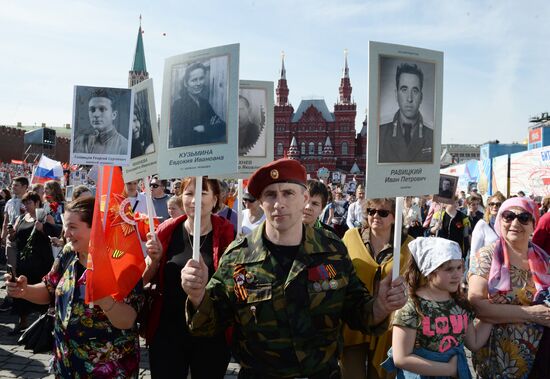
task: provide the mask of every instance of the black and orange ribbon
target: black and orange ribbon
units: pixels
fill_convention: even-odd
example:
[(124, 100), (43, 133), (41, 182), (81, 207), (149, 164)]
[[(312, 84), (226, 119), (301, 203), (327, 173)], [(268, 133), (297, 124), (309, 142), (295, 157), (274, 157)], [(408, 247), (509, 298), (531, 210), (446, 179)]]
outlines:
[(233, 276), (235, 283), (234, 291), (236, 296), (239, 301), (246, 301), (248, 297), (248, 293), (244, 285), (246, 281), (246, 270), (243, 265), (236, 265), (235, 270)]
[(337, 273), (332, 264), (328, 264), (326, 265), (325, 266), (326, 270), (329, 276), (329, 278), (333, 279), (336, 275)]

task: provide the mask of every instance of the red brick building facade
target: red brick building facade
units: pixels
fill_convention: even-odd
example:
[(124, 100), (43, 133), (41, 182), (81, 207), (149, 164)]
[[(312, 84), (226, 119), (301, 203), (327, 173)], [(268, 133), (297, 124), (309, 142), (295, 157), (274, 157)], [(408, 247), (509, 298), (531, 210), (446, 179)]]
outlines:
[[(7, 126), (0, 126), (0, 162), (11, 162), (12, 159), (19, 160), (25, 159), (25, 153), (26, 147), (24, 143), (24, 135), (27, 130), (23, 128)], [(54, 149), (44, 149), (44, 154), (53, 159), (63, 162), (69, 162), (70, 144), (70, 139), (68, 138), (57, 135), (56, 140), (56, 145)]]
[(317, 178), (317, 170), (323, 166), (331, 172), (339, 172), (346, 175), (346, 181), (351, 180), (355, 175), (357, 180), (363, 180), (365, 172), (366, 156), (366, 124), (360, 133), (356, 134), (355, 128), (356, 110), (356, 105), (351, 98), (352, 88), (349, 75), (348, 63), (346, 58), (339, 89), (339, 101), (334, 105), (334, 109), (331, 113), (323, 99), (310, 99), (301, 101), (296, 112), (293, 107), (288, 101), (289, 90), (286, 78), (286, 71), (283, 57), (281, 72), (276, 91), (276, 103), (274, 109), (274, 124), (275, 128), (274, 153), (275, 159), (285, 156), (299, 160), (305, 167), (311, 178)]

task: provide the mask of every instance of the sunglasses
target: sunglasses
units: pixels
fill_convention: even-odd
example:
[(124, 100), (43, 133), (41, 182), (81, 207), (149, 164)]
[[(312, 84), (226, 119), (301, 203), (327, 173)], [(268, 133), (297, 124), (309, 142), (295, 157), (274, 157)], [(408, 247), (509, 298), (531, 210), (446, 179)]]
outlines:
[(489, 201), (488, 206), (492, 207), (493, 206), (499, 207), (503, 204), (500, 202), (490, 202)]
[(367, 214), (370, 216), (374, 216), (378, 213), (379, 216), (383, 218), (384, 218), (388, 217), (391, 212), (387, 210), (376, 209), (372, 208), (367, 208)]
[(160, 185), (155, 183), (151, 183), (150, 186), (150, 187), (154, 188), (158, 188)]
[(256, 200), (248, 199), (243, 199), (244, 202), (254, 203)]
[(507, 210), (507, 211), (502, 212), (501, 216), (504, 221), (508, 223), (511, 223), (517, 218), (519, 222), (523, 225), (527, 225), (534, 220), (531, 214), (527, 212), (523, 212), (518, 214), (512, 211)]

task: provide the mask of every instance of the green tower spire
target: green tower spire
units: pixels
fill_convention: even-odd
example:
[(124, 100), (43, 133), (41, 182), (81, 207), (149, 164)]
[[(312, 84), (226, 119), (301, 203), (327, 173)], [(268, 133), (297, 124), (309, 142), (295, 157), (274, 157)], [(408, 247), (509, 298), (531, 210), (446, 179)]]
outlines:
[(142, 35), (143, 33), (141, 25), (141, 20), (142, 18), (140, 14), (140, 23), (138, 31), (137, 41), (135, 51), (132, 67), (129, 73), (129, 87), (130, 87), (148, 78), (148, 73), (146, 67), (146, 63), (144, 49), (143, 39)]

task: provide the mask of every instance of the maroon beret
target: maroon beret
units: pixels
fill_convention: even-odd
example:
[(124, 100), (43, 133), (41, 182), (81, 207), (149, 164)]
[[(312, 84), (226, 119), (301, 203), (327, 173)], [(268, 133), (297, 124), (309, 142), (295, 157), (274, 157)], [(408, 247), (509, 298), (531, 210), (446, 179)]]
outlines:
[(307, 177), (305, 168), (296, 160), (283, 158), (263, 166), (254, 172), (249, 179), (248, 186), (248, 192), (258, 200), (264, 188), (273, 183), (281, 183), (285, 182), (298, 184), (307, 188), (306, 185)]

